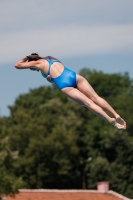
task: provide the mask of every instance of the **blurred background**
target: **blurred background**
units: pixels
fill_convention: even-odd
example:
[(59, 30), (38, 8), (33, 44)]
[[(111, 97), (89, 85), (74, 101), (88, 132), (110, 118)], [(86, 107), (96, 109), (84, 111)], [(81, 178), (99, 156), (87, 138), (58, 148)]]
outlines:
[[(0, 42), (1, 46), (0, 53), (0, 184), (0, 194), (7, 194), (16, 193), (20, 188), (35, 189), (45, 188), (72, 189), (95, 189), (98, 181), (106, 181), (110, 183), (111, 189), (128, 197), (133, 198), (133, 125), (132, 119), (133, 107), (133, 72), (132, 68), (133, 58), (133, 0), (92, 0), (94, 1), (86, 0), (56, 0), (52, 1), (44, 0), (27, 0), (20, 1), (14, 0), (10, 1), (4, 0), (0, 0)], [(41, 75), (40, 73), (28, 70), (19, 70), (15, 69), (14, 64), (23, 57), (35, 52), (43, 56), (51, 55), (59, 59), (67, 67), (84, 76), (94, 88), (98, 94), (107, 100), (112, 106), (124, 119), (127, 123), (127, 130), (117, 130), (109, 124), (101, 119), (85, 108), (79, 106), (71, 101), (53, 85), (48, 83)]]
[(133, 64), (133, 11), (132, 13), (133, 4), (133, 0), (119, 0), (115, 1), (103, 0), (99, 1), (73, 0), (69, 1), (61, 0), (50, 1), (46, 0), (25, 0), (21, 1), (13, 0), (11, 2), (6, 0), (0, 2), (0, 14), (1, 18), (0, 23), (0, 42), (1, 46), (0, 53), (0, 104), (1, 116), (8, 116), (9, 112), (8, 105), (12, 105), (18, 95), (29, 91), (29, 89), (48, 84), (41, 76), (40, 73), (32, 72), (29, 70), (17, 70), (14, 68), (14, 64), (23, 57), (32, 53), (32, 52), (36, 52), (43, 56), (51, 55), (56, 57), (61, 60), (64, 64), (77, 72), (84, 67), (103, 71), (108, 73), (129, 72), (130, 77), (133, 77), (132, 62)]

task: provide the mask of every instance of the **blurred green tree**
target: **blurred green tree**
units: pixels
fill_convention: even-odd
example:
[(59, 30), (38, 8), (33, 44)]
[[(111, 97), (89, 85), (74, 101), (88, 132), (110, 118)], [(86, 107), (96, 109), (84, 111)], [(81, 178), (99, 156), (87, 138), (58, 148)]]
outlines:
[[(33, 90), (27, 95), (20, 96), (13, 107), (10, 107), (12, 112), (11, 114), (12, 120), (9, 131), (10, 138), (10, 142), (13, 149), (19, 151), (19, 157), (18, 161), (14, 164), (15, 169), (14, 172), (17, 176), (22, 175), (23, 179), (27, 185), (27, 188), (67, 188), (71, 187), (71, 188), (75, 185), (80, 173), (76, 168), (78, 160), (78, 155), (79, 151), (77, 143), (78, 141), (78, 136), (76, 131), (80, 126), (82, 122), (71, 109), (68, 109), (67, 104), (69, 100), (65, 97), (59, 98), (59, 95), (53, 98), (52, 93), (54, 97), (54, 89), (50, 88), (45, 88), (41, 87), (41, 88)], [(48, 89), (51, 94), (47, 95)], [(55, 92), (58, 93), (58, 92), (55, 88)]]
[(13, 172), (13, 164), (14, 160), (17, 160), (18, 156), (18, 151), (12, 151), (9, 142), (9, 136), (6, 136), (7, 132), (6, 132), (7, 130), (5, 126), (3, 125), (6, 124), (7, 126), (7, 119), (5, 118), (1, 119), (0, 120), (0, 186), (0, 193), (1, 195), (12, 194), (16, 193), (20, 187), (24, 187), (24, 182), (22, 181), (22, 177), (16, 177)]
[[(133, 187), (132, 183), (133, 179), (132, 164), (133, 156), (132, 158), (133, 127), (132, 118), (133, 106), (132, 102), (133, 94), (133, 80), (129, 77), (128, 73), (120, 74), (107, 74), (93, 70), (83, 69), (80, 72), (89, 82), (98, 94), (100, 96), (107, 100), (116, 111), (124, 118), (127, 123), (127, 131), (117, 130), (105, 121), (95, 115), (84, 107), (78, 105), (73, 102), (54, 86), (48, 87), (41, 87), (36, 89), (30, 90), (28, 94), (20, 95), (16, 100), (13, 106), (9, 107), (11, 115), (6, 123), (6, 134), (2, 138), (8, 135), (8, 144), (12, 152), (19, 152), (17, 160), (11, 161), (12, 170), (11, 174), (16, 177), (21, 177), (27, 188), (96, 188), (96, 182), (106, 180), (111, 183), (111, 188), (131, 198)], [(3, 152), (4, 147), (0, 150)]]
[(133, 184), (132, 186), (133, 178), (132, 168), (133, 164), (133, 127), (132, 118), (133, 106), (132, 102), (133, 96), (133, 80), (129, 77), (128, 73), (120, 74), (104, 74), (103, 72), (91, 71), (87, 69), (83, 69), (81, 73), (88, 80), (99, 95), (106, 99), (119, 114), (124, 118), (127, 123), (127, 131), (120, 130), (116, 130), (105, 122), (98, 118), (91, 116), (91, 122), (86, 125), (86, 134), (85, 138), (88, 145), (88, 156), (92, 156), (92, 161), (86, 163), (86, 171), (88, 178), (88, 188), (96, 188), (96, 183), (100, 181), (109, 181), (111, 185), (111, 188), (120, 193), (129, 197), (129, 198), (133, 198)]

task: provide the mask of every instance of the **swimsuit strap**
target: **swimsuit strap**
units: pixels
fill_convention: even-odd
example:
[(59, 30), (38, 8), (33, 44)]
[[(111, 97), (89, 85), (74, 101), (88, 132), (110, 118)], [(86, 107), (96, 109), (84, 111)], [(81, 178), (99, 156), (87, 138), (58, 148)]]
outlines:
[(47, 75), (50, 75), (50, 70), (51, 66), (54, 62), (58, 62), (62, 63), (58, 60), (52, 60), (50, 56), (48, 56), (48, 59), (43, 58), (48, 61), (49, 65), (48, 71)]

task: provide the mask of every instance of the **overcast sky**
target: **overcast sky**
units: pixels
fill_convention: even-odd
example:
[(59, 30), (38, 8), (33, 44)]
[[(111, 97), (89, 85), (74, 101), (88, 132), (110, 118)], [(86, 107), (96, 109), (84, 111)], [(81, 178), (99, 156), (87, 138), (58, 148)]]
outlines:
[(41, 77), (40, 73), (32, 72), (29, 70), (16, 70), (14, 67), (14, 63), (25, 56), (33, 52), (37, 52), (42, 56), (51, 55), (57, 57), (66, 65), (77, 72), (84, 67), (100, 70), (106, 73), (124, 73), (126, 70), (132, 78), (133, 76), (133, 0), (62, 0), (20, 0), (22, 1), (14, 0), (10, 1), (4, 0), (0, 0), (0, 42), (1, 46), (0, 51), (0, 104), (1, 116), (5, 115), (9, 115), (8, 105), (13, 105), (16, 98), (21, 94), (26, 93), (31, 89), (47, 84), (46, 80)]

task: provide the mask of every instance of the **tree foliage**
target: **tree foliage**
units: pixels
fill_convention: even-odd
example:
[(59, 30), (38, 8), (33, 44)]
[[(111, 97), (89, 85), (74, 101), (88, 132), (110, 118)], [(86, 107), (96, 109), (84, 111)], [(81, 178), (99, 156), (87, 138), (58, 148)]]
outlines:
[(5, 119), (0, 119), (0, 155), (0, 184), (1, 182), (0, 190), (0, 194), (12, 194), (17, 192), (19, 188), (24, 186), (24, 183), (21, 176), (17, 177), (15, 175), (13, 172), (13, 165), (14, 161), (16, 161), (18, 157), (18, 151), (12, 151), (9, 142), (9, 136), (7, 136), (6, 128), (5, 128), (4, 124), (8, 125), (7, 120)]
[(133, 199), (132, 193), (133, 189), (133, 172), (132, 168), (133, 156), (133, 128), (132, 117), (133, 106), (132, 102), (133, 94), (133, 80), (129, 77), (128, 73), (122, 74), (105, 74), (102, 72), (92, 71), (88, 69), (82, 69), (80, 72), (89, 82), (99, 95), (107, 100), (118, 113), (124, 118), (127, 123), (127, 131), (117, 130), (105, 121), (96, 116), (86, 108), (78, 105), (70, 100), (53, 85), (50, 87), (42, 87), (31, 90), (27, 93), (18, 97), (13, 105), (9, 107), (11, 115), (6, 119), (1, 117), (1, 123), (0, 136), (1, 140), (0, 147), (0, 170), (3, 170), (4, 175), (0, 176), (0, 178), (3, 182), (3, 186), (0, 192), (7, 193), (16, 192), (17, 189), (22, 187), (31, 188), (92, 188), (96, 188), (97, 181), (109, 181), (112, 189)]

